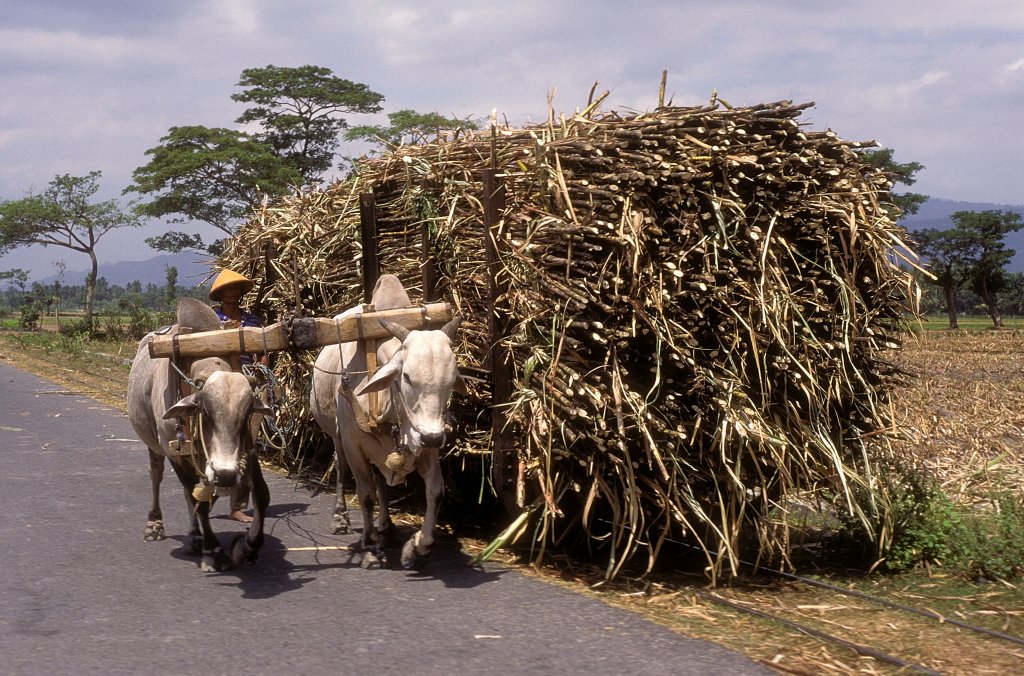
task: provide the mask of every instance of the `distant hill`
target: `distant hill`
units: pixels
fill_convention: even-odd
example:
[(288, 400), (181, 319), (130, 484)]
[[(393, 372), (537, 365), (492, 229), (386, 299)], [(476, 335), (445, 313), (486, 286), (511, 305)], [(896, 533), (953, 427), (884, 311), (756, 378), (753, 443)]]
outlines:
[[(181, 253), (179, 254), (163, 254), (141, 261), (125, 261), (99, 264), (98, 276), (105, 279), (110, 285), (124, 286), (130, 282), (140, 281), (143, 287), (151, 283), (163, 287), (166, 283), (166, 271), (168, 267), (176, 267), (178, 271), (178, 286), (194, 286), (206, 281), (210, 274), (210, 261), (202, 259), (201, 255), (194, 253)], [(61, 281), (63, 285), (83, 285), (88, 270), (65, 270)], [(37, 281), (43, 284), (52, 284), (57, 278), (56, 274)]]
[[(933, 198), (929, 198), (921, 207), (917, 214), (905, 218), (900, 222), (911, 231), (928, 228), (943, 230), (953, 228), (954, 224), (950, 216), (957, 211), (995, 211), (1014, 212), (1024, 215), (1024, 205), (1011, 205), (965, 202)], [(1006, 241), (1008, 248), (1016, 252), (1007, 269), (1012, 272), (1024, 272), (1024, 230), (1007, 235)]]

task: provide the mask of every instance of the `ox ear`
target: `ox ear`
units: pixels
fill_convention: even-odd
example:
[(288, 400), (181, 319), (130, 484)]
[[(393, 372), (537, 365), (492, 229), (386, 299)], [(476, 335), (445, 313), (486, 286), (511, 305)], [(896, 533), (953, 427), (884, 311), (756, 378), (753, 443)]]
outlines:
[(194, 415), (199, 409), (199, 403), (196, 398), (196, 394), (190, 394), (180, 400), (165, 412), (162, 419), (167, 419), (190, 416)]
[(354, 393), (358, 396), (367, 393), (381, 391), (390, 385), (397, 377), (401, 371), (402, 367), (402, 360), (400, 354), (396, 354), (386, 365), (378, 370), (367, 382), (356, 389)]

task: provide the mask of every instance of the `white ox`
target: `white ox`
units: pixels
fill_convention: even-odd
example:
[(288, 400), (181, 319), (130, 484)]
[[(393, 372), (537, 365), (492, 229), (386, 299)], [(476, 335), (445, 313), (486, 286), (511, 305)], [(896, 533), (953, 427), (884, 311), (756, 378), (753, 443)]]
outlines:
[[(348, 520), (340, 483), (344, 465), (352, 470), (364, 525), (360, 542), (364, 567), (378, 567), (383, 564), (384, 548), (394, 528), (389, 514), (385, 488), (380, 482), (382, 477), (389, 485), (399, 484), (414, 470), (425, 482), (426, 504), (422, 528), (404, 544), (400, 559), (405, 569), (422, 567), (433, 544), (438, 511), (444, 490), (438, 453), (444, 442), (448, 396), (454, 391), (466, 392), (451, 344), (459, 322), (457, 318), (440, 330), (409, 330), (390, 322), (380, 321), (395, 338), (379, 341), (376, 356), (380, 368), (368, 376), (366, 348), (362, 340), (322, 348), (315, 363), (310, 405), (318, 425), (334, 442), (339, 482), (334, 522), (337, 530), (347, 529)], [(406, 292), (395, 275), (383, 275), (376, 284), (371, 301), (376, 311), (413, 307)], [(380, 421), (371, 421), (370, 393), (377, 393)], [(374, 491), (379, 504), (377, 521), (373, 521)]]
[[(135, 432), (148, 448), (152, 498), (144, 540), (163, 540), (165, 533), (159, 497), (166, 457), (183, 486), (191, 524), (187, 546), (190, 555), (202, 554), (201, 567), (204, 571), (221, 570), (228, 566), (254, 560), (263, 542), (263, 521), (269, 501), (269, 493), (255, 453), (253, 431), (259, 415), (271, 413), (271, 409), (254, 394), (249, 378), (233, 370), (225, 360), (215, 357), (196, 360), (188, 368), (187, 376), (196, 386), (196, 391), (183, 397), (178, 382), (183, 380), (168, 358), (150, 358), (149, 345), (153, 333), (141, 340), (131, 368), (127, 393), (128, 415)], [(209, 513), (213, 497), (204, 493), (227, 491), (238, 484), (244, 471), (250, 473), (253, 501), (253, 519), (247, 531), (234, 539), (226, 556), (210, 526)], [(220, 329), (220, 322), (213, 310), (200, 301), (186, 298), (179, 303), (178, 322), (170, 331), (176, 332), (179, 326), (188, 326), (196, 330)], [(201, 422), (190, 453), (181, 441), (189, 432), (188, 419), (198, 415)]]

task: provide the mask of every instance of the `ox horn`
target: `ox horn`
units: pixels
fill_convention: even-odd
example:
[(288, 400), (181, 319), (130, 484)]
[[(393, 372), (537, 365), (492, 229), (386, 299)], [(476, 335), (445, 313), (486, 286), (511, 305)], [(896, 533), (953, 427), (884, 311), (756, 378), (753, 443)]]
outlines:
[(462, 316), (460, 316), (453, 319), (444, 325), (441, 330), (454, 342), (456, 332), (462, 320)]
[(410, 332), (410, 330), (399, 324), (385, 319), (378, 319), (379, 323), (391, 334), (404, 342)]

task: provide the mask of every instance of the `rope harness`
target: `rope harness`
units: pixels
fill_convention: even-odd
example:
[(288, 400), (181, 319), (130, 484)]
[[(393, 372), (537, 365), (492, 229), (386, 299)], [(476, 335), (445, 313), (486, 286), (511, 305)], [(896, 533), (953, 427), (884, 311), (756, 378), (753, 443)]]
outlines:
[[(368, 381), (379, 369), (376, 357), (376, 339), (365, 339), (363, 343), (367, 358), (367, 370), (350, 370), (343, 368), (337, 372), (313, 365), (315, 369), (323, 373), (340, 376), (341, 380), (340, 394), (348, 401), (357, 425), (363, 433), (372, 434), (379, 432), (382, 424), (390, 424), (390, 432), (395, 444), (395, 450), (386, 457), (385, 464), (391, 471), (397, 471), (403, 467), (409, 450), (408, 445), (402, 443), (400, 421), (403, 414), (409, 421), (408, 408), (400, 389), (400, 377), (395, 380), (388, 389), (389, 398), (378, 397), (378, 392), (368, 393), (369, 403), (368, 411), (359, 402), (353, 386), (354, 377), (364, 376)], [(339, 331), (338, 338), (339, 350), (343, 344)], [(374, 354), (371, 361), (370, 353)]]

